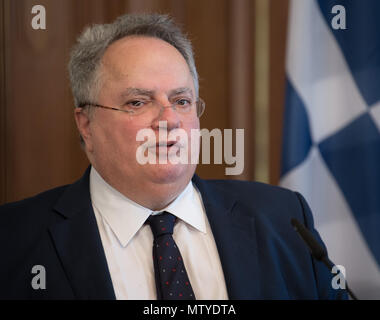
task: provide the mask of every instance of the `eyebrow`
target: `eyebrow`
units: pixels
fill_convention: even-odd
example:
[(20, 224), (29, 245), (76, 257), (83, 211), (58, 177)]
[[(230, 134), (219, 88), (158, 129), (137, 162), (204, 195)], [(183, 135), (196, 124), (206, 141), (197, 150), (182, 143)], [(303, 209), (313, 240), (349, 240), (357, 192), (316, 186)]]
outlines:
[[(122, 94), (123, 98), (124, 97), (136, 95), (153, 97), (155, 93), (155, 91), (141, 88), (136, 88), (130, 87), (132, 88), (127, 88)], [(187, 87), (181, 87), (169, 91), (169, 92), (168, 96), (171, 97), (177, 95), (184, 94), (184, 93), (193, 95), (193, 90)]]
[(133, 95), (137, 95), (148, 96), (152, 97), (154, 95), (154, 91), (140, 88), (127, 88), (122, 94), (123, 97), (125, 97)]
[(187, 87), (182, 87), (174, 89), (170, 91), (169, 92), (169, 97), (172, 96), (178, 95), (186, 93), (188, 93), (192, 95), (193, 95), (193, 93), (191, 89)]

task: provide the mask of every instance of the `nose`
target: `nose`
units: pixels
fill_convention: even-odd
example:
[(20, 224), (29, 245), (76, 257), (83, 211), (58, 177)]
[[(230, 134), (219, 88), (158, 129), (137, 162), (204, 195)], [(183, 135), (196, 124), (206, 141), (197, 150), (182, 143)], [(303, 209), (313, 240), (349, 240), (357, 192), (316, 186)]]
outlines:
[(159, 122), (162, 121), (166, 121), (167, 125), (167, 130), (170, 131), (177, 128), (180, 128), (181, 124), (181, 121), (177, 111), (172, 108), (170, 103), (167, 100), (165, 105), (161, 104), (159, 105), (157, 109), (158, 114), (156, 118), (154, 120), (152, 125), (153, 129), (158, 130), (159, 128)]

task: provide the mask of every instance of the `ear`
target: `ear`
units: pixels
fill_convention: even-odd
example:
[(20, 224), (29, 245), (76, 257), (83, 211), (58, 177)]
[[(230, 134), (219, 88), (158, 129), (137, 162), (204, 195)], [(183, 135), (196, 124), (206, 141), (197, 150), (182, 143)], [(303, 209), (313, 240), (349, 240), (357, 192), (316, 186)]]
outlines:
[(87, 112), (85, 112), (83, 108), (75, 108), (74, 111), (74, 115), (77, 127), (79, 132), (83, 139), (85, 143), (86, 150), (90, 152), (92, 151), (92, 137), (90, 125), (90, 117)]

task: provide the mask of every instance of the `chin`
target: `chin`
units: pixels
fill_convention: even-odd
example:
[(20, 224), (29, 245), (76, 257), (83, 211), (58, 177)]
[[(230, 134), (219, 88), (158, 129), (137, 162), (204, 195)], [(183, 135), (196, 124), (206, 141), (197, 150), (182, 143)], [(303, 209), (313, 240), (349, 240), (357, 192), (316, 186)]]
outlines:
[(156, 183), (164, 184), (171, 183), (179, 182), (183, 182), (183, 180), (190, 180), (195, 172), (195, 166), (191, 165), (186, 165), (180, 164), (176, 165), (170, 164), (161, 164), (157, 165), (154, 165), (154, 168), (152, 168), (151, 173), (152, 180)]

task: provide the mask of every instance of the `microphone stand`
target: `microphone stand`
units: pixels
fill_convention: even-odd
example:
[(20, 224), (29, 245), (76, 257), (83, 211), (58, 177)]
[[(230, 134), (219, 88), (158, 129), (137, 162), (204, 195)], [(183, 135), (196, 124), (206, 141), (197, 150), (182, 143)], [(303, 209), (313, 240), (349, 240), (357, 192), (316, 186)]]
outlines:
[[(295, 218), (291, 218), (291, 223), (294, 228), (309, 248), (313, 257), (317, 260), (322, 262), (331, 270), (335, 265), (328, 257), (327, 252), (317, 241), (309, 230)], [(346, 282), (346, 290), (353, 300), (359, 300), (356, 296), (348, 286), (347, 281)]]

